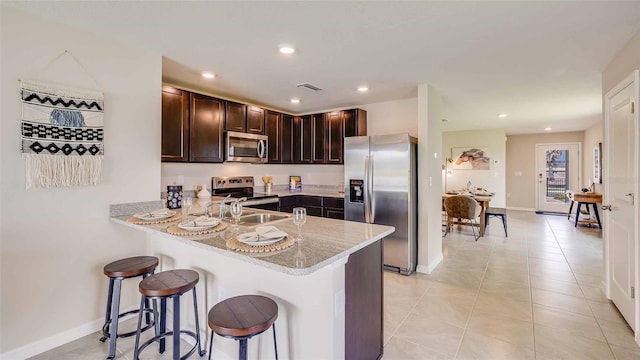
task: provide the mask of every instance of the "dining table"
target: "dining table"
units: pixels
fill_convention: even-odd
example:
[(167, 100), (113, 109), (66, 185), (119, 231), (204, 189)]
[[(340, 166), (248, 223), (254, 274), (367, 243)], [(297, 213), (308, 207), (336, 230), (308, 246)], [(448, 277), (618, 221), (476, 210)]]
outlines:
[(477, 201), (481, 208), (480, 216), (480, 224), (479, 229), (480, 237), (483, 237), (485, 233), (485, 213), (494, 194), (485, 192), (481, 193), (465, 193), (451, 192), (447, 192), (442, 195), (443, 202), (445, 198), (458, 195), (464, 195), (469, 196)]

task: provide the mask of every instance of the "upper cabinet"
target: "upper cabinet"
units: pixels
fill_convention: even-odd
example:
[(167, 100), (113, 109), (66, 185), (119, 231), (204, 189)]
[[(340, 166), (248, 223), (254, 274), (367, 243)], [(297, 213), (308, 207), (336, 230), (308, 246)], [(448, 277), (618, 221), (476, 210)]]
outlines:
[(220, 163), (224, 161), (223, 140), (223, 136), (225, 105), (223, 100), (198, 94), (191, 94), (190, 119), (190, 147), (189, 162), (196, 162)]
[(163, 85), (162, 92), (162, 161), (179, 162), (187, 162), (189, 158), (188, 154), (189, 140), (189, 98), (190, 94), (188, 92)]
[(362, 136), (367, 134), (367, 113), (361, 109), (354, 109), (300, 116), (294, 116), (239, 103), (177, 89), (170, 86), (162, 86), (162, 162), (196, 162), (219, 163), (224, 161), (224, 130), (268, 135), (268, 163), (301, 164), (344, 164), (344, 138), (351, 136)]
[(244, 104), (229, 101), (225, 101), (225, 106), (226, 112), (224, 129), (228, 131), (245, 132), (246, 128), (246, 124), (247, 106)]
[(246, 125), (246, 132), (249, 133), (260, 134), (264, 134), (265, 130), (265, 110), (258, 107), (252, 106), (247, 106)]
[(265, 113), (265, 124), (266, 134), (268, 137), (268, 163), (281, 163), (282, 160), (281, 155), (281, 125), (282, 127), (281, 118), (282, 114), (274, 111), (266, 110)]
[(313, 137), (312, 128), (312, 115), (304, 115), (306, 116), (295, 117), (294, 124), (294, 163), (312, 163), (312, 135)]
[(242, 132), (258, 134), (265, 134), (265, 110), (260, 108), (230, 101), (225, 102), (226, 113), (224, 129), (228, 131)]

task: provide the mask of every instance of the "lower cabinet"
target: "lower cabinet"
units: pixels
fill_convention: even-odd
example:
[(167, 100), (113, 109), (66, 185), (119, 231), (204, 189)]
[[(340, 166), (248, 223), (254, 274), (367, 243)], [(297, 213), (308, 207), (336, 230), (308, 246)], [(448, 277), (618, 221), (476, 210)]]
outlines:
[(382, 239), (350, 255), (345, 268), (345, 359), (359, 360), (381, 359), (383, 352), (383, 278)]
[(294, 207), (305, 207), (308, 215), (329, 218), (340, 219), (344, 219), (344, 198), (325, 197), (304, 195), (292, 195), (290, 196), (284, 196), (279, 198), (279, 211), (291, 213)]

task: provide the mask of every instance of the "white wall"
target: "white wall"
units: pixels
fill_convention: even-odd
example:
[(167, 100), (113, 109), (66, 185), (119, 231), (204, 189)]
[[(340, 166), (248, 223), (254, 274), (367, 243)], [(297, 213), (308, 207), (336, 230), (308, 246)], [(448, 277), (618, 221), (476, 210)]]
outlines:
[(371, 104), (368, 104), (361, 107), (367, 111), (367, 131), (368, 135), (378, 135), (400, 133), (409, 133), (411, 136), (418, 137), (418, 97)]
[(444, 157), (453, 157), (458, 156), (451, 153), (451, 148), (466, 147), (480, 147), (487, 148), (490, 159), (490, 170), (453, 170), (451, 176), (446, 176), (446, 189), (451, 190), (460, 189), (466, 186), (467, 182), (471, 181), (472, 185), (484, 188), (495, 193), (490, 205), (494, 207), (506, 207), (505, 197), (506, 189), (505, 173), (506, 153), (506, 136), (504, 130), (500, 129), (491, 129), (489, 130), (478, 130), (462, 131), (444, 132), (442, 149)]
[(253, 176), (256, 186), (262, 185), (261, 177), (266, 175), (273, 176), (274, 185), (288, 185), (289, 175), (298, 175), (302, 177), (302, 187), (306, 184), (336, 186), (344, 182), (344, 166), (340, 165), (270, 165), (239, 163), (205, 164), (162, 163), (162, 191), (166, 191), (166, 185), (179, 184), (183, 185), (183, 190), (194, 190), (194, 186), (205, 184), (209, 190), (211, 186), (211, 176)]
[[(17, 358), (28, 356), (97, 330), (103, 317), (108, 281), (101, 271), (105, 264), (118, 258), (140, 254), (146, 248), (143, 236), (109, 222), (109, 204), (158, 199), (160, 182), (161, 55), (143, 51), (97, 36), (35, 17), (3, 5), (1, 13), (1, 150), (1, 282), (0, 357)], [(25, 190), (24, 163), (19, 150), (21, 109), (18, 78), (29, 77), (86, 87), (95, 87), (93, 77), (105, 94), (105, 152), (102, 181), (98, 186), (73, 188)], [(67, 48), (88, 71), (89, 75), (67, 57), (52, 66), (44, 66)], [(123, 308), (134, 306), (138, 300), (134, 283), (124, 289)]]

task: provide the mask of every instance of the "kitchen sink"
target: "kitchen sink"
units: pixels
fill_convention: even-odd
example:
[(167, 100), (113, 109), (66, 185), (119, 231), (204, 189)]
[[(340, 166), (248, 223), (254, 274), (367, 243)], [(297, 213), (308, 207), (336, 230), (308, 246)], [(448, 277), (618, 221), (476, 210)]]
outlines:
[(290, 219), (291, 215), (285, 214), (261, 213), (256, 213), (254, 214), (244, 214), (238, 219), (240, 220), (239, 225), (250, 226), (263, 224), (280, 220)]

